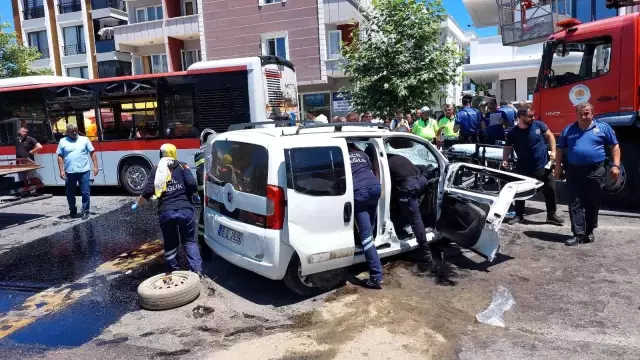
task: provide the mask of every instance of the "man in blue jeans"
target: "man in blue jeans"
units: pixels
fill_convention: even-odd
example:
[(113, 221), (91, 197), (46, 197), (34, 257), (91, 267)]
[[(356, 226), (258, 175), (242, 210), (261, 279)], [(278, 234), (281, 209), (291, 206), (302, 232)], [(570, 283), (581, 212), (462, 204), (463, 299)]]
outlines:
[(58, 165), (61, 179), (65, 180), (66, 194), (70, 212), (70, 217), (74, 218), (78, 216), (75, 194), (76, 190), (76, 186), (80, 186), (82, 198), (82, 219), (86, 221), (89, 217), (90, 201), (90, 176), (91, 166), (88, 159), (93, 161), (93, 174), (95, 178), (99, 171), (97, 159), (94, 148), (87, 137), (78, 135), (78, 127), (74, 124), (67, 124), (67, 136), (61, 139), (58, 146), (57, 153)]
[(381, 196), (381, 184), (375, 176), (372, 169), (372, 165), (367, 154), (356, 147), (352, 142), (348, 144), (354, 189), (354, 207), (356, 224), (360, 237), (364, 254), (369, 268), (370, 277), (365, 284), (368, 288), (381, 289), (383, 276), (381, 262), (374, 243), (377, 232), (376, 217), (378, 202)]

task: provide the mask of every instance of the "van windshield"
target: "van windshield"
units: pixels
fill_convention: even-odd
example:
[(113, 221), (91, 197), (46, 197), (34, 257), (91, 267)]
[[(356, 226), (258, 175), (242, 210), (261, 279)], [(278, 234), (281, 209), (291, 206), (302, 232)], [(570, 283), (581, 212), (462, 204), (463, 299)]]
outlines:
[(266, 196), (267, 181), (268, 173), (268, 153), (265, 147), (258, 145), (234, 141), (214, 141), (211, 155), (212, 159), (209, 171), (219, 185), (223, 186), (230, 182), (235, 190), (260, 196)]

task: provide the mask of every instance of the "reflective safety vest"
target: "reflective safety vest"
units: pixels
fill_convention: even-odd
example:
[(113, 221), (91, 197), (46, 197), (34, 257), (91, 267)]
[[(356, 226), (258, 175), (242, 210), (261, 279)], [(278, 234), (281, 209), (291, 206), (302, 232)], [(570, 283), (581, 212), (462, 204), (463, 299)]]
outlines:
[(198, 189), (202, 191), (204, 190), (204, 172), (205, 156), (206, 144), (202, 144), (194, 156), (194, 160), (196, 168), (197, 181), (198, 185)]

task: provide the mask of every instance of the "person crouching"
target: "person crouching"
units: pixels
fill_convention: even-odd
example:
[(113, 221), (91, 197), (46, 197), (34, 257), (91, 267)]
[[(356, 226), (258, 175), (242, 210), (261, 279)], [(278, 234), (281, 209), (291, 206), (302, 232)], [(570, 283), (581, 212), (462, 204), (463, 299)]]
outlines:
[(164, 240), (165, 260), (169, 271), (179, 270), (177, 255), (179, 243), (182, 242), (187, 258), (190, 270), (202, 277), (202, 261), (196, 239), (197, 224), (192, 197), (198, 190), (198, 185), (187, 164), (177, 161), (177, 151), (175, 146), (171, 144), (163, 144), (160, 149), (160, 160), (157, 166), (152, 169), (142, 192), (136, 203), (131, 206), (133, 210), (155, 196), (158, 200), (158, 209), (159, 221)]

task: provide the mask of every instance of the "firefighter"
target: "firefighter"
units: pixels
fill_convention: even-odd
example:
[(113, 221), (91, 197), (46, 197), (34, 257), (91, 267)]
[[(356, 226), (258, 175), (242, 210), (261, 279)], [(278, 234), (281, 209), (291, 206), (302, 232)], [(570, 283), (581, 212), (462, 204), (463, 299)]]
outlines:
[[(557, 158), (563, 161), (566, 168), (566, 181), (570, 196), (569, 208), (572, 232), (574, 236), (566, 241), (565, 245), (572, 246), (582, 243), (589, 243), (595, 241), (594, 231), (598, 224), (598, 214), (603, 193), (606, 171), (604, 164), (606, 158), (605, 147), (609, 147), (613, 160), (613, 164), (610, 170), (611, 177), (616, 180), (620, 174), (620, 162), (621, 154), (617, 138), (612, 128), (606, 123), (593, 119), (594, 107), (589, 103), (582, 103), (577, 106), (578, 120), (564, 129), (557, 145)], [(555, 166), (555, 179), (561, 178), (562, 166)]]

